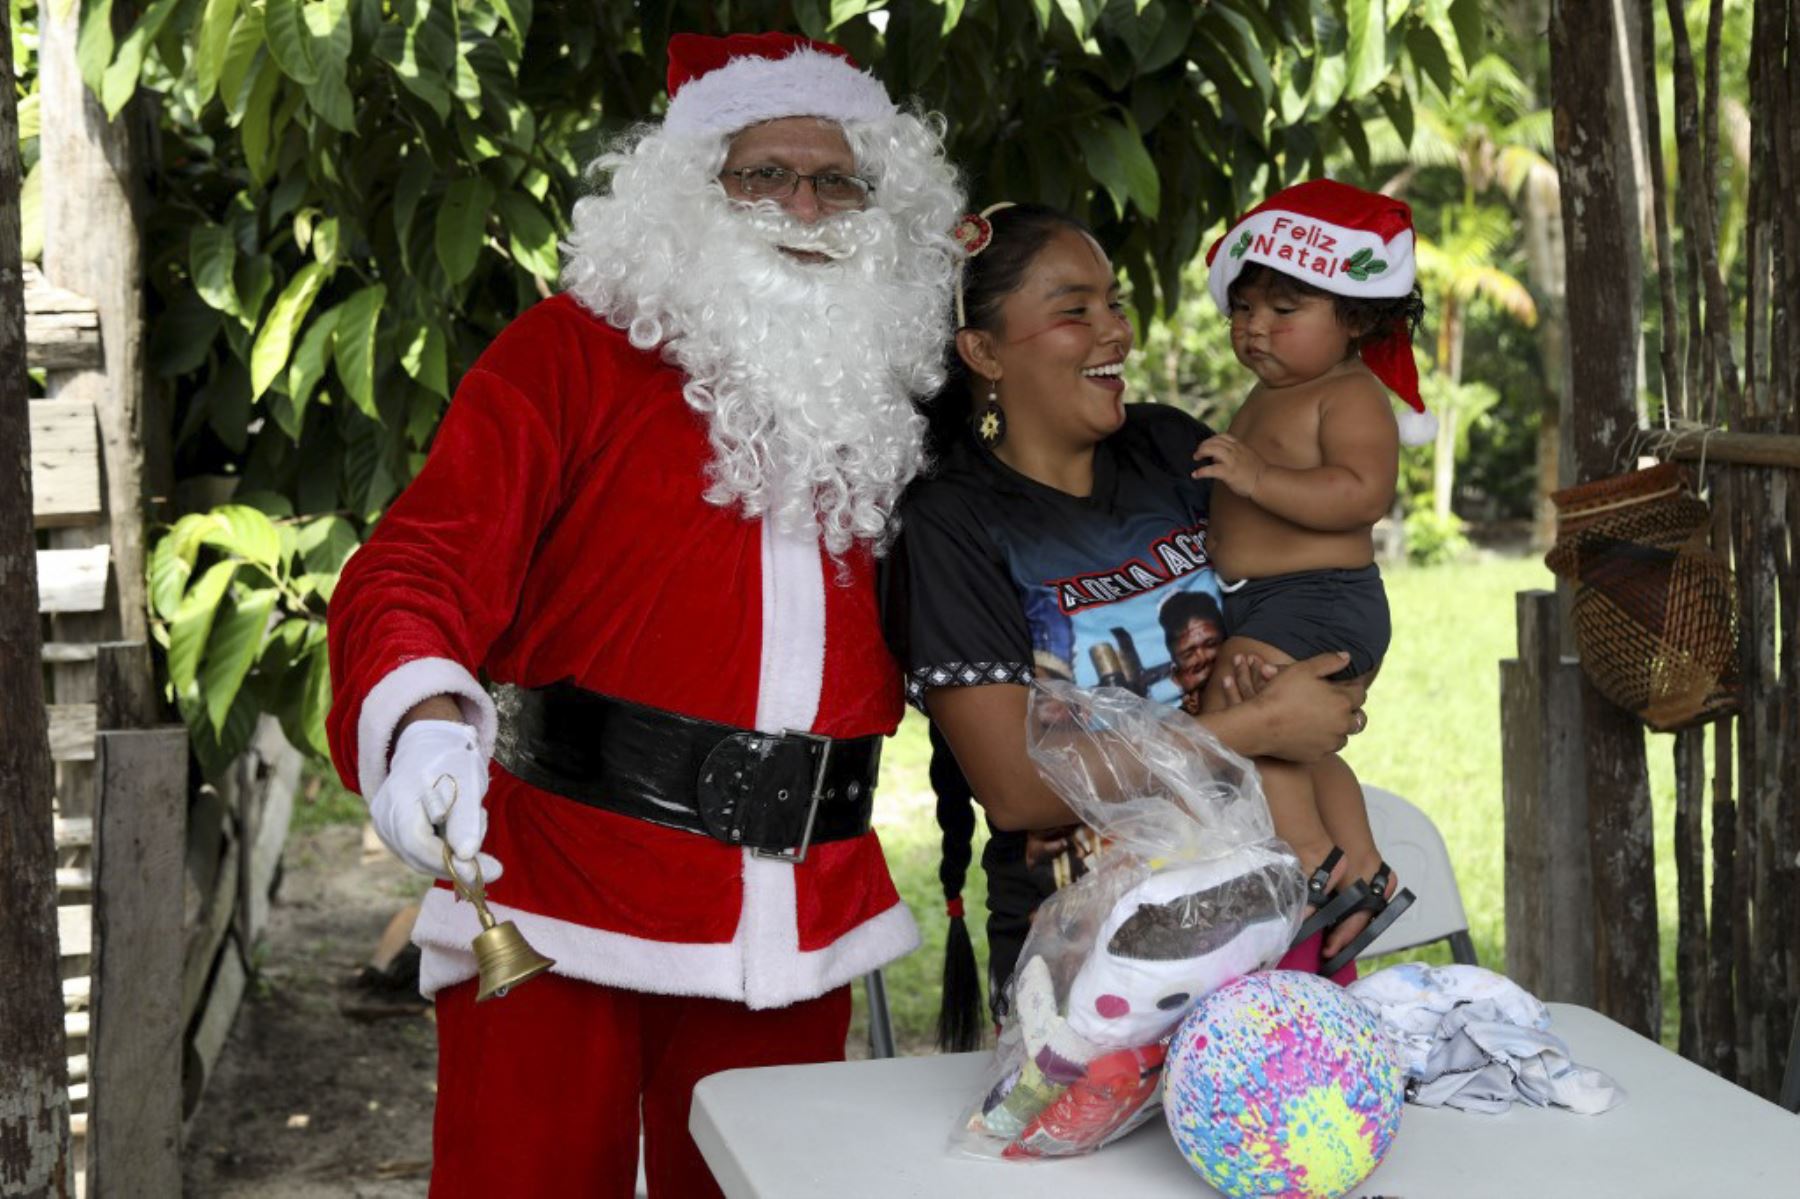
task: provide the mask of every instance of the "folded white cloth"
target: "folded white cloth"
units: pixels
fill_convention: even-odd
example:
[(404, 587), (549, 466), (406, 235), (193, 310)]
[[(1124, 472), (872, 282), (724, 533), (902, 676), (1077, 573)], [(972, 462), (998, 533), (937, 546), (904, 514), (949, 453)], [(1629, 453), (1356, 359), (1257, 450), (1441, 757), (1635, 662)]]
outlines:
[(1348, 992), (1371, 1010), (1394, 1045), (1408, 1079), (1410, 1102), (1487, 1113), (1503, 1112), (1515, 1101), (1537, 1106), (1558, 1106), (1583, 1114), (1600, 1114), (1625, 1099), (1624, 1091), (1605, 1073), (1573, 1063), (1566, 1043), (1549, 1031), (1550, 1015), (1544, 1004), (1504, 976), (1475, 966), (1434, 967), (1414, 962), (1385, 969), (1354, 982)]

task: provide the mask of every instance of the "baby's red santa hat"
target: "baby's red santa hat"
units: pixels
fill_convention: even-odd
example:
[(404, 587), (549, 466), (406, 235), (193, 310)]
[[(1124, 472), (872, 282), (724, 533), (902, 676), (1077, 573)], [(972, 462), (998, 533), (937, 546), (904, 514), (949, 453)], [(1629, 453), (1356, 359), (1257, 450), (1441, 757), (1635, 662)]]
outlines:
[[(1307, 181), (1283, 190), (1239, 218), (1207, 252), (1209, 291), (1221, 311), (1230, 314), (1229, 288), (1247, 263), (1257, 262), (1323, 290), (1351, 297), (1390, 298), (1408, 295), (1415, 282), (1414, 238), (1410, 208), (1405, 202), (1327, 179)], [(1406, 444), (1424, 444), (1434, 437), (1437, 423), (1422, 402), (1409, 331), (1401, 326), (1382, 338), (1363, 341), (1359, 351), (1368, 368), (1411, 409), (1399, 417), (1401, 441)]]
[(734, 133), (755, 124), (784, 117), (809, 116), (840, 122), (885, 120), (898, 112), (882, 83), (858, 67), (841, 46), (782, 33), (740, 34), (718, 37), (683, 33), (672, 36), (668, 48), (667, 88), (670, 100), (662, 128), (675, 135)]

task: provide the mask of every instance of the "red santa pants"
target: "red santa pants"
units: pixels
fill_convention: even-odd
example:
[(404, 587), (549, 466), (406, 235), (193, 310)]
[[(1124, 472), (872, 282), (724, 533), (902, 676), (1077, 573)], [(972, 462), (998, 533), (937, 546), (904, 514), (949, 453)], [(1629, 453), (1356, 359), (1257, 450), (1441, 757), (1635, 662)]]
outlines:
[(589, 984), (548, 973), (498, 1000), (475, 1005), (475, 981), (448, 988), (436, 995), (439, 1071), (430, 1195), (435, 1199), (561, 1196), (629, 1199), (635, 1193), (641, 1109), (648, 1194), (657, 1199), (697, 1199), (721, 1194), (687, 1131), (691, 1093), (698, 1079), (731, 1068), (841, 1060), (852, 1009), (848, 986), (785, 1008), (754, 1010), (730, 1001), (646, 994)]

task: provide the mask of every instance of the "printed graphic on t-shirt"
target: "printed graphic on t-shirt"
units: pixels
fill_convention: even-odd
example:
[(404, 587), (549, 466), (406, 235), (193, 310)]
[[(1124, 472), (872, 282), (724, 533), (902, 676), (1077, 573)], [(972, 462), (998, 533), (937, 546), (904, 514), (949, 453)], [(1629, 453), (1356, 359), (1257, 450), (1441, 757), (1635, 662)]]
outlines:
[(1024, 589), (1025, 612), (1032, 639), (1037, 677), (1070, 679), (1080, 686), (1117, 685), (1161, 702), (1176, 703), (1195, 712), (1224, 634), (1219, 584), (1204, 551), (1204, 523), (1161, 536), (1107, 566), (1035, 582)]

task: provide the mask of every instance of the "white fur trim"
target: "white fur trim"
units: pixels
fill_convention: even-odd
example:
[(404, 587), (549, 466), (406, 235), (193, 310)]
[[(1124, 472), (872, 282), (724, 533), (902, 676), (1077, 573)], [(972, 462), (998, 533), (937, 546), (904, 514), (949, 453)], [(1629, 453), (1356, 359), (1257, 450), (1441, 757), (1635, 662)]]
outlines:
[(767, 733), (810, 730), (816, 717), (823, 679), (825, 644), (825, 583), (821, 550), (816, 536), (780, 532), (772, 520), (763, 520), (761, 542), (761, 600), (762, 636), (756, 728)]
[(1396, 414), (1401, 444), (1414, 446), (1428, 444), (1435, 440), (1438, 428), (1438, 420), (1431, 411), (1416, 411), (1408, 407), (1404, 407)]
[(452, 659), (424, 658), (408, 661), (390, 671), (366, 694), (358, 718), (357, 764), (359, 786), (364, 799), (373, 797), (387, 777), (389, 757), (395, 730), (402, 717), (417, 703), (441, 694), (457, 698), (464, 720), (475, 728), (483, 755), (492, 758), (498, 721), (492, 700), (470, 672)]
[[(1411, 290), (1415, 279), (1414, 234), (1406, 229), (1387, 242), (1372, 231), (1348, 228), (1312, 216), (1280, 209), (1268, 209), (1247, 217), (1229, 231), (1209, 266), (1208, 288), (1220, 311), (1229, 314), (1229, 287), (1247, 262), (1258, 262), (1337, 294), (1375, 298), (1404, 296)], [(1367, 260), (1385, 263), (1381, 270), (1360, 281), (1346, 271), (1351, 259), (1364, 249), (1370, 253)], [(1246, 247), (1241, 241), (1246, 235), (1251, 239)]]
[[(743, 1002), (751, 1008), (779, 1007), (823, 994), (917, 948), (920, 936), (909, 911), (902, 902), (856, 927), (822, 950), (799, 952), (794, 934), (793, 866), (755, 857), (745, 850), (745, 914), (732, 941), (723, 943), (675, 943), (655, 941), (489, 904), (496, 920), (513, 920), (533, 948), (556, 961), (552, 972), (584, 981), (650, 993), (698, 996)], [(412, 939), (422, 948), (420, 990), (426, 996), (477, 976), (476, 960), (468, 947), (481, 928), (473, 907), (444, 888), (433, 888), (425, 897)]]
[(873, 76), (854, 67), (842, 58), (803, 48), (779, 60), (754, 56), (738, 58), (682, 86), (669, 104), (663, 129), (675, 135), (730, 134), (761, 122), (792, 116), (812, 116), (838, 121), (879, 121), (893, 117), (898, 111), (882, 84)]

